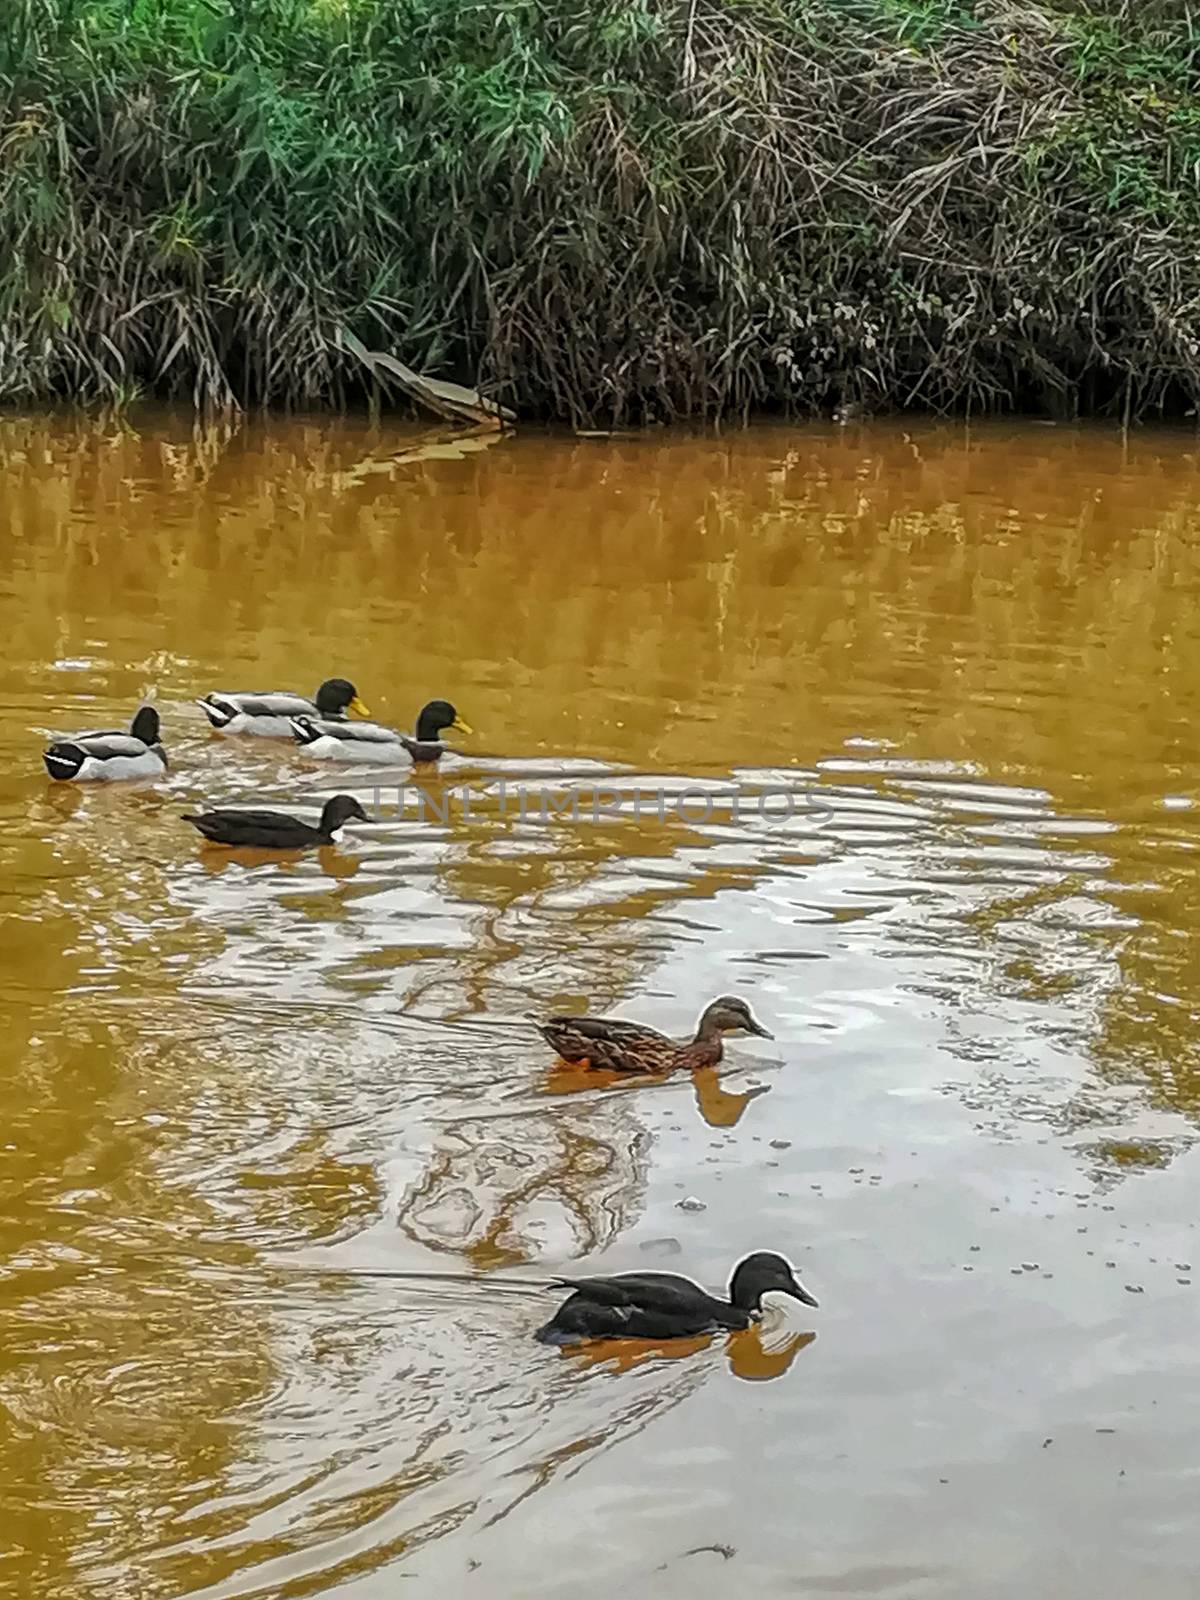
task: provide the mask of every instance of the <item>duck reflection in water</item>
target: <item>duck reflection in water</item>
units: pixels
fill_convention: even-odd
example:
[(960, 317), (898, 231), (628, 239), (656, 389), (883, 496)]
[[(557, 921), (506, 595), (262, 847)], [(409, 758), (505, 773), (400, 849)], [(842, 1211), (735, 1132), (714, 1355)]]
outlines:
[(716, 1066), (696, 1070), (691, 1075), (697, 1107), (704, 1121), (712, 1127), (729, 1128), (736, 1126), (750, 1101), (770, 1092), (770, 1085), (753, 1085), (743, 1091), (735, 1092), (724, 1089)]
[(729, 1335), (726, 1345), (726, 1354), (731, 1374), (745, 1381), (767, 1381), (781, 1376), (789, 1370), (797, 1354), (814, 1343), (817, 1337), (816, 1331), (798, 1331), (783, 1327), (771, 1327), (761, 1323)]
[[(284, 851), (250, 847), (233, 847), (218, 851), (207, 850), (199, 852), (196, 859), (207, 874), (217, 875), (236, 866), (248, 870), (266, 865), (278, 870), (293, 871), (312, 858), (299, 849)], [(361, 870), (363, 860), (362, 856), (346, 854), (331, 845), (317, 850), (315, 856), (319, 869), (324, 876), (336, 879), (349, 879)]]
[[(674, 1075), (670, 1070), (635, 1075), (627, 1072), (598, 1069), (559, 1061), (546, 1075), (543, 1092), (557, 1096), (599, 1091), (622, 1091), (664, 1084)], [(718, 1128), (731, 1128), (737, 1125), (750, 1102), (770, 1091), (770, 1085), (754, 1085), (743, 1091), (734, 1092), (724, 1088), (717, 1067), (700, 1067), (690, 1074), (697, 1110), (707, 1125)]]
[(90, 827), (104, 827), (110, 824), (122, 842), (127, 838), (130, 811), (136, 811), (153, 822), (165, 811), (173, 811), (175, 799), (149, 779), (132, 779), (116, 784), (88, 784), (60, 783), (48, 784), (43, 792), (37, 795), (30, 808), (30, 819), (38, 823), (64, 822), (77, 815), (86, 818)]
[[(815, 1342), (817, 1335), (812, 1331), (769, 1329), (759, 1323), (747, 1329), (731, 1332), (725, 1341), (724, 1352), (730, 1374), (745, 1381), (768, 1381), (786, 1374), (798, 1354)], [(601, 1339), (563, 1351), (573, 1362), (584, 1367), (606, 1366), (613, 1372), (627, 1372), (649, 1362), (687, 1359), (713, 1346), (715, 1335), (706, 1334), (684, 1339), (665, 1340)]]

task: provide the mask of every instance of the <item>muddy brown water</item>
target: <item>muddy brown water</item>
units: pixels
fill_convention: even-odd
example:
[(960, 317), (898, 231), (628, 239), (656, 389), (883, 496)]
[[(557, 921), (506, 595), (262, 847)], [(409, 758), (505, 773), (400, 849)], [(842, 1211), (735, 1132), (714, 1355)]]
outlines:
[[(0, 928), (0, 1588), (18, 1596), (379, 1597), (445, 1590), (499, 1597), (707, 1595), (937, 1597), (1195, 1595), (1200, 944), (1196, 849), (1200, 678), (1200, 483), (1193, 435), (1011, 426), (764, 427), (722, 437), (438, 444), (415, 432), (300, 421), (205, 436), (169, 416), (116, 424), (0, 420)], [(530, 1341), (552, 1302), (516, 1281), (587, 1263), (684, 1270), (717, 1285), (741, 1251), (783, 1248), (819, 1298), (730, 1341), (569, 1359)], [(408, 726), (425, 698), (448, 695), (477, 730), (441, 773), (410, 787), (313, 765), (285, 745), (216, 739), (190, 701), (209, 687), (312, 687), (329, 672), (350, 675), (377, 716)], [(711, 996), (745, 995), (776, 1039), (733, 1041), (722, 1072), (630, 1087), (557, 1070), (525, 1018), (582, 1005), (685, 1031)], [(266, 799), (307, 807), (342, 787), (370, 802), (381, 820), (324, 852), (276, 863), (204, 849), (178, 815), (198, 800)], [(125, 722), (148, 690), (161, 706), (173, 766), (163, 783), (88, 789), (49, 782), (39, 760), (47, 734)], [(446, 1274), (402, 1280), (349, 1276), (349, 1268)]]

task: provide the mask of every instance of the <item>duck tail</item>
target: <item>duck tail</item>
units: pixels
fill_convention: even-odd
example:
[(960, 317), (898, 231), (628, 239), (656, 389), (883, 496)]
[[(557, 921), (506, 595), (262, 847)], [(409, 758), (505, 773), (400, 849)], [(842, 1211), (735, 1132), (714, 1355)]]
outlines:
[(227, 727), (236, 715), (235, 711), (224, 705), (211, 696), (198, 698), (195, 702), (204, 712), (212, 727), (219, 730)]
[(58, 744), (50, 746), (44, 753), (43, 758), (48, 774), (53, 778), (60, 780), (67, 780), (74, 777), (82, 767), (83, 756), (70, 745)]

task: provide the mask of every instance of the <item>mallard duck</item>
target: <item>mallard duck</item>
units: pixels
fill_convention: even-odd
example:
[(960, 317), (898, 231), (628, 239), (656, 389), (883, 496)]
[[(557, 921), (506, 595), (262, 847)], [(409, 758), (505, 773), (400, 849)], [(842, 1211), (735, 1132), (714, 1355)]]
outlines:
[(746, 1002), (736, 997), (724, 996), (713, 1001), (702, 1014), (693, 1040), (677, 1042), (644, 1025), (613, 1019), (586, 1016), (555, 1017), (540, 1026), (540, 1033), (564, 1061), (617, 1071), (651, 1073), (679, 1068), (694, 1069), (715, 1066), (723, 1056), (722, 1034), (743, 1031), (769, 1040), (773, 1036), (754, 1019)]
[(339, 839), (343, 825), (350, 819), (366, 822), (370, 820), (358, 800), (348, 795), (340, 794), (332, 797), (325, 803), (318, 824), (314, 826), (294, 816), (269, 810), (219, 808), (196, 814), (184, 814), (183, 820), (190, 822), (211, 842), (232, 846), (287, 850), (328, 845)]
[(712, 1295), (692, 1279), (677, 1274), (642, 1272), (582, 1278), (556, 1277), (553, 1285), (574, 1291), (550, 1320), (534, 1334), (540, 1343), (559, 1346), (572, 1345), (596, 1339), (627, 1338), (662, 1340), (743, 1328), (760, 1319), (763, 1295), (774, 1291), (785, 1294), (815, 1309), (819, 1303), (802, 1285), (788, 1260), (773, 1252), (755, 1252), (742, 1259), (732, 1271), (728, 1301)]
[(167, 755), (160, 741), (160, 721), (157, 711), (150, 705), (139, 707), (128, 734), (120, 731), (89, 731), (53, 743), (44, 752), (43, 759), (49, 775), (54, 779), (82, 781), (127, 779), (160, 776), (168, 767)]
[(226, 734), (246, 734), (269, 737), (289, 737), (292, 731), (290, 719), (297, 716), (319, 716), (334, 721), (344, 721), (350, 710), (363, 717), (370, 715), (368, 709), (359, 698), (354, 684), (343, 678), (333, 678), (321, 683), (312, 700), (291, 692), (213, 692), (197, 700), (214, 730)]
[(292, 734), (306, 754), (316, 758), (377, 764), (437, 762), (446, 750), (438, 735), (447, 729), (466, 734), (473, 732), (448, 700), (435, 700), (424, 706), (418, 717), (414, 737), (373, 722), (328, 721), (303, 715), (292, 718)]

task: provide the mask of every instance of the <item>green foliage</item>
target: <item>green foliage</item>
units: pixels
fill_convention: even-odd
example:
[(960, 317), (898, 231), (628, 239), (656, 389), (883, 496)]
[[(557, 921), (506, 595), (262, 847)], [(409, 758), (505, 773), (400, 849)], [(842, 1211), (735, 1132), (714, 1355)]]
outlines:
[(481, 383), (526, 413), (591, 422), (862, 402), (875, 406), (1179, 409), (1200, 401), (1200, 27), (1185, 7), (1148, 0), (1045, 0), (1010, 11), (1005, 0), (271, 0), (6, 0), (13, 14), (0, 39), (0, 399), (34, 400), (68, 393), (124, 405), (140, 391), (188, 395), (199, 405), (344, 403), (370, 386), (338, 330), (423, 369)]

